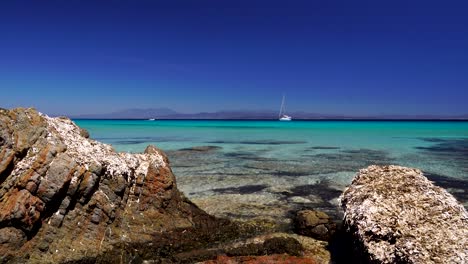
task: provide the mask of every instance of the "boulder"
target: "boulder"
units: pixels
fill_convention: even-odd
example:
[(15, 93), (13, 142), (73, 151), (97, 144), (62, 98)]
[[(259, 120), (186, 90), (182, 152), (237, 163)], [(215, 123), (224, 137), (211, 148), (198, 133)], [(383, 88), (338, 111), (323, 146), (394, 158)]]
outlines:
[(359, 171), (348, 188), (344, 192), (340, 198), (344, 213), (344, 226), (352, 237), (358, 249), (358, 253), (363, 261), (375, 263), (465, 263), (468, 259), (468, 215), (466, 210), (453, 196), (443, 189), (436, 186), (426, 178), (420, 170), (396, 166), (371, 166)]
[(0, 262), (23, 263), (27, 262), (38, 263), (88, 262), (127, 263), (132, 260), (158, 259), (162, 256), (171, 256), (171, 252), (181, 248), (188, 249), (193, 245), (201, 247), (220, 234), (226, 237), (226, 227), (230, 227), (230, 222), (209, 216), (185, 198), (179, 191), (167, 157), (157, 147), (148, 147), (144, 154), (116, 153), (111, 146), (89, 139), (89, 134), (67, 118), (51, 118), (32, 109), (19, 108), (11, 110), (0, 109)]
[(304, 210), (297, 212), (294, 223), (295, 232), (299, 234), (322, 240), (328, 241), (336, 231), (336, 225), (329, 216), (325, 213), (320, 211), (310, 210)]

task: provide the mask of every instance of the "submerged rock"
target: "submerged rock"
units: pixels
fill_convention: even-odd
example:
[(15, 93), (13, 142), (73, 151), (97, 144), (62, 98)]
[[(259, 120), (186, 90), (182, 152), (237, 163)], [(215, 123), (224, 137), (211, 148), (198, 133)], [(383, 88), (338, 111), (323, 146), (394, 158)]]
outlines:
[(264, 235), (257, 236), (244, 240), (229, 244), (221, 245), (216, 248), (206, 249), (212, 253), (210, 261), (200, 262), (204, 264), (225, 263), (275, 263), (279, 264), (298, 263), (304, 263), (326, 264), (331, 262), (331, 258), (330, 253), (327, 249), (329, 243), (317, 240), (307, 237), (294, 234), (280, 233), (271, 233)]
[(308, 210), (303, 210), (298, 212), (294, 220), (294, 225), (295, 231), (299, 234), (312, 237), (321, 240), (328, 240), (332, 237), (336, 230), (336, 225), (329, 216), (325, 213), (320, 211)]
[(196, 147), (187, 148), (183, 148), (178, 151), (196, 152), (204, 152), (215, 151), (223, 148), (220, 147), (218, 146), (194, 146)]
[(89, 139), (89, 135), (67, 118), (51, 118), (31, 109), (19, 109), (10, 110), (0, 109), (0, 262), (23, 262), (52, 263), (85, 261), (126, 262), (132, 259), (153, 259), (163, 256), (167, 259), (166, 263), (170, 263), (172, 252), (196, 246), (201, 246), (211, 240), (230, 235), (230, 222), (214, 219), (189, 201), (179, 192), (167, 158), (158, 148), (150, 147), (142, 154), (116, 153), (111, 146)]
[(351, 234), (360, 250), (361, 257), (366, 261), (381, 263), (465, 263), (468, 259), (468, 214), (462, 205), (457, 202), (455, 198), (443, 189), (435, 186), (424, 176), (420, 170), (396, 166), (370, 166), (357, 174), (352, 183), (344, 192), (341, 197), (342, 206), (345, 212), (344, 225)]
[(272, 254), (274, 255), (262, 256), (245, 256), (235, 257), (223, 256), (219, 256), (214, 260), (202, 262), (199, 264), (317, 264), (317, 262), (313, 259), (305, 257), (300, 257), (292, 256), (285, 254)]

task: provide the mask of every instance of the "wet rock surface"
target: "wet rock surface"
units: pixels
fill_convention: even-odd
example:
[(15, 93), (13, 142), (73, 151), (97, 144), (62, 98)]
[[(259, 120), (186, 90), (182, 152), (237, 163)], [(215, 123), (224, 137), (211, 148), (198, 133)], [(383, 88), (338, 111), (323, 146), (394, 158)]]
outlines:
[(435, 186), (424, 176), (420, 170), (396, 166), (370, 166), (357, 174), (352, 183), (344, 192), (341, 198), (342, 205), (345, 212), (344, 224), (348, 231), (353, 237), (360, 256), (363, 261), (381, 263), (465, 263), (468, 258), (468, 214), (464, 207), (456, 201), (454, 197), (442, 188)]
[(330, 263), (331, 259), (330, 253), (327, 248), (329, 244), (324, 241), (320, 241), (307, 237), (285, 233), (271, 233), (271, 234), (256, 236), (239, 242), (223, 245), (224, 247), (208, 249), (211, 253), (211, 260), (200, 262), (205, 264), (216, 263), (276, 263), (280, 264), (293, 263)]
[(286, 254), (274, 254), (276, 255), (262, 256), (244, 256), (236, 257), (222, 256), (218, 256), (215, 260), (205, 261), (200, 264), (244, 264), (242, 263), (249, 264), (271, 264), (275, 263), (298, 264), (316, 264), (317, 262), (313, 259), (302, 257), (291, 256)]
[(304, 210), (298, 212), (294, 220), (294, 225), (295, 231), (299, 234), (322, 240), (330, 240), (336, 230), (336, 225), (329, 216), (325, 213), (320, 211), (308, 210)]

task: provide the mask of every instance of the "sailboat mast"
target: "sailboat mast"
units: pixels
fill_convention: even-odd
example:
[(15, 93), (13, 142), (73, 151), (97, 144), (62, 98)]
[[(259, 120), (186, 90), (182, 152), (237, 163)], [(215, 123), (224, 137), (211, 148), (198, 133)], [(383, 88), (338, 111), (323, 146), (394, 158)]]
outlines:
[(279, 117), (280, 119), (284, 110), (284, 103), (285, 97), (283, 94), (282, 101), (279, 114)]

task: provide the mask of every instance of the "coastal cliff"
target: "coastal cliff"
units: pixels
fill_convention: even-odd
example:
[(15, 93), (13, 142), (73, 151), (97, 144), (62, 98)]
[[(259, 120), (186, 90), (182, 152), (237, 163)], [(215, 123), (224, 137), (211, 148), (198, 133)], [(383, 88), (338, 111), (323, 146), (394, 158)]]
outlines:
[(357, 251), (364, 262), (377, 263), (465, 263), (468, 259), (468, 214), (464, 207), (450, 194), (445, 190), (436, 186), (425, 177), (420, 170), (396, 166), (370, 166), (357, 174), (352, 183), (344, 192), (341, 197), (342, 206), (345, 212), (344, 225), (351, 234)]
[(185, 198), (178, 190), (167, 157), (155, 147), (149, 146), (143, 154), (116, 153), (111, 146), (89, 139), (88, 133), (77, 126), (68, 118), (51, 118), (31, 109), (0, 110), (0, 262), (15, 262), (50, 263), (83, 261), (120, 262), (128, 263), (130, 259), (147, 259), (157, 255), (159, 259), (168, 258), (166, 262), (170, 262), (175, 250), (197, 243), (201, 244), (223, 235), (231, 223), (209, 216)]

